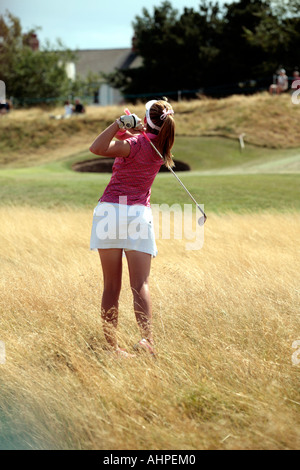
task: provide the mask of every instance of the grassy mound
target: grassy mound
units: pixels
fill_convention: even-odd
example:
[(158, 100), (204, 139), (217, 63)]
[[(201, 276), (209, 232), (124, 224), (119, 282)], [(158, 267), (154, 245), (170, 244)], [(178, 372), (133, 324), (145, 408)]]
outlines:
[[(270, 148), (278, 148), (282, 149), (300, 147), (300, 135), (295, 124), (300, 118), (300, 107), (292, 104), (290, 95), (275, 96), (271, 97), (266, 92), (249, 97), (235, 96), (218, 100), (208, 99), (188, 102), (174, 103), (174, 107), (176, 115), (177, 136), (221, 136), (237, 140), (240, 133), (245, 133), (245, 141), (249, 143)], [(49, 119), (49, 112), (40, 109), (22, 110), (15, 110), (9, 115), (0, 118), (0, 130), (1, 134), (0, 149), (0, 165), (24, 166), (43, 161), (52, 161), (56, 159), (86, 150), (94, 138), (111, 122), (123, 112), (125, 105), (112, 107), (88, 107), (86, 115), (65, 120), (55, 120)], [(131, 105), (130, 110), (140, 115), (144, 115), (144, 105), (139, 104), (135, 106)], [(58, 108), (51, 113), (60, 114), (64, 111)]]

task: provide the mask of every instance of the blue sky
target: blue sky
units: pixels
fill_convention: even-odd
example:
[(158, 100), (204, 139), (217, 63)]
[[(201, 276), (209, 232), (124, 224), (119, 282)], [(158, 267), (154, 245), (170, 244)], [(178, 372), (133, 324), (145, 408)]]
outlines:
[[(24, 31), (39, 25), (42, 29), (37, 33), (42, 44), (48, 39), (53, 45), (57, 38), (61, 39), (66, 47), (73, 49), (100, 49), (130, 47), (133, 33), (132, 22), (136, 15), (142, 15), (142, 10), (144, 6), (152, 13), (154, 6), (159, 6), (162, 2), (161, 0), (142, 2), (134, 0), (44, 0), (0, 0), (0, 14), (4, 14), (6, 9), (19, 18)], [(182, 12), (185, 7), (197, 9), (200, 2), (188, 0), (172, 0), (172, 6)], [(220, 0), (219, 4), (224, 4), (226, 0)], [(232, 3), (232, 0), (227, 0), (227, 3)]]

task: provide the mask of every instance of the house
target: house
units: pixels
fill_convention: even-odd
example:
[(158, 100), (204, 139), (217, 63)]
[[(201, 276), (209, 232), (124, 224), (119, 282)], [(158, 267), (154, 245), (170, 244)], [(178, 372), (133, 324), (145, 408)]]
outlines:
[[(97, 75), (101, 73), (109, 74), (114, 72), (117, 69), (126, 70), (124, 69), (139, 68), (142, 64), (142, 59), (134, 50), (134, 46), (131, 48), (107, 49), (90, 49), (74, 51), (76, 56), (76, 61), (66, 63), (66, 72), (68, 77), (73, 80), (77, 77), (82, 79), (86, 79), (90, 73)], [(108, 105), (119, 104), (122, 100), (122, 96), (119, 90), (113, 88), (103, 80), (94, 96), (94, 102), (104, 106)], [(39, 41), (36, 33), (32, 32), (23, 39), (34, 51), (39, 50)]]
[[(70, 79), (74, 79), (77, 77), (84, 79), (88, 76), (89, 72), (94, 74), (105, 73), (113, 73), (117, 69), (121, 69), (136, 68), (142, 66), (142, 58), (135, 53), (131, 48), (121, 48), (119, 49), (96, 49), (80, 50), (76, 51), (77, 61), (67, 64), (67, 73)], [(122, 100), (122, 96), (119, 90), (113, 88), (108, 84), (104, 82), (99, 87), (98, 94), (96, 93), (94, 98), (94, 102), (104, 106), (108, 105), (119, 104)]]

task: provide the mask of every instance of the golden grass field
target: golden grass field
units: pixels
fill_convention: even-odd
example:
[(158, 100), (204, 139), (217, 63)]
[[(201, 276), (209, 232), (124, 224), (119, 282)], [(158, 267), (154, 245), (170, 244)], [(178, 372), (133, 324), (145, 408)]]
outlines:
[[(155, 335), (158, 353), (157, 362), (143, 356), (129, 360), (117, 359), (106, 350), (99, 317), (102, 275), (97, 253), (88, 251), (92, 211), (64, 209), (50, 210), (26, 207), (0, 207), (1, 243), (0, 303), (1, 319), (0, 340), (6, 344), (6, 364), (0, 365), (1, 403), (0, 435), (4, 441), (3, 446), (44, 449), (297, 449), (300, 444), (300, 410), (299, 381), (300, 365), (292, 364), (293, 342), (300, 339), (299, 290), (300, 266), (297, 257), (300, 214), (210, 215), (205, 228), (205, 243), (201, 251), (185, 251), (184, 241), (158, 240), (159, 255), (153, 262), (151, 281)], [(134, 317), (126, 265), (124, 261), (124, 279), (121, 297), (119, 337), (121, 345), (130, 349), (139, 337)]]

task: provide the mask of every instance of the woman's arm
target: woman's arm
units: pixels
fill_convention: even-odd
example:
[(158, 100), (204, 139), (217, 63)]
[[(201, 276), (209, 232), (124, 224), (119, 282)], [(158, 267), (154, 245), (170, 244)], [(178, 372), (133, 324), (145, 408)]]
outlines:
[(123, 129), (119, 129), (115, 136), (118, 140), (125, 140), (134, 136), (141, 133), (142, 131), (146, 131), (146, 128), (143, 126), (138, 127), (140, 128), (135, 129), (131, 129), (130, 131)]
[(125, 140), (134, 136), (133, 132), (130, 132), (124, 129), (118, 129), (120, 130), (116, 133), (115, 138), (121, 141)]
[(89, 149), (93, 153), (100, 156), (115, 157), (128, 157), (130, 153), (130, 144), (126, 141), (119, 141), (117, 142), (112, 140), (116, 135), (119, 130), (118, 122), (114, 122), (99, 135), (92, 144)]

